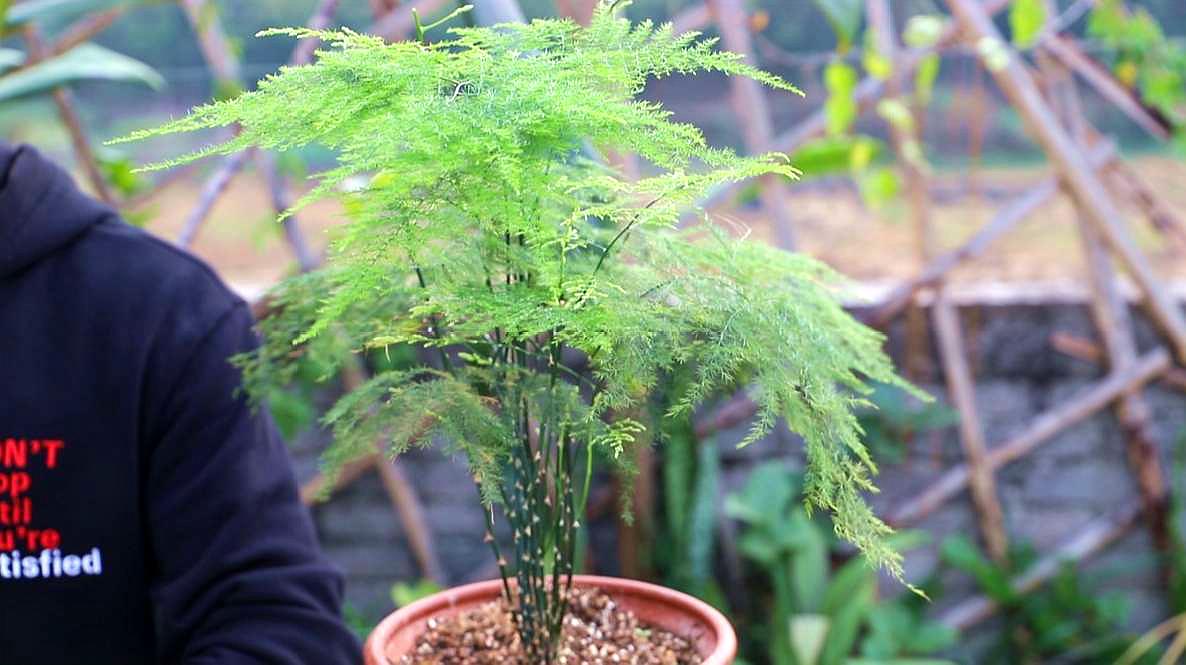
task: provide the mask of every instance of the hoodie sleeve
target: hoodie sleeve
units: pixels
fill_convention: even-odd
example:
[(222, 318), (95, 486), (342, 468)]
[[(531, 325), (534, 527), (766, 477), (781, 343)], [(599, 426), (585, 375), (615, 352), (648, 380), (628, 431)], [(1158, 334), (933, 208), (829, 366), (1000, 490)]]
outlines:
[(176, 351), (184, 357), (153, 419), (145, 496), (154, 566), (152, 592), (156, 612), (160, 663), (188, 665), (340, 665), (360, 663), (361, 650), (339, 615), (342, 580), (321, 556), (309, 515), (299, 498), (288, 454), (267, 415), (253, 412), (238, 391), (241, 375), (227, 359), (256, 345), (250, 312), (241, 301), (191, 348)]

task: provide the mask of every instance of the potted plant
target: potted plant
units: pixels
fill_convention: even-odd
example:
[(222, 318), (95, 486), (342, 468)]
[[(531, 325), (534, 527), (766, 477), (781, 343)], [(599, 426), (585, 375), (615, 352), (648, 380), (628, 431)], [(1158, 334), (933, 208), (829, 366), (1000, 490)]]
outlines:
[[(367, 647), (371, 662), (433, 662), (433, 650), (494, 649), (503, 658), (535, 663), (588, 662), (586, 649), (667, 650), (680, 662), (730, 663), (736, 641), (723, 617), (695, 599), (644, 584), (574, 576), (574, 549), (597, 455), (630, 470), (630, 449), (645, 424), (631, 417), (674, 369), (692, 374), (666, 417), (683, 418), (715, 391), (748, 383), (759, 409), (746, 443), (765, 435), (781, 418), (804, 439), (809, 466), (804, 491), (809, 505), (833, 511), (837, 532), (858, 546), (869, 561), (900, 576), (899, 556), (884, 542), (888, 530), (861, 498), (874, 471), (854, 415), (870, 380), (904, 386), (881, 349), (883, 338), (852, 319), (833, 299), (837, 276), (817, 261), (735, 237), (743, 229), (709, 224), (695, 206), (714, 187), (748, 177), (797, 177), (784, 154), (743, 157), (708, 146), (697, 128), (673, 121), (660, 104), (637, 99), (650, 78), (707, 71), (749, 77), (775, 89), (797, 92), (793, 86), (692, 35), (619, 18), (607, 2), (586, 28), (561, 20), (455, 30), (447, 41), (386, 43), (379, 38), (343, 31), (267, 30), (326, 43), (314, 65), (283, 69), (240, 97), (197, 108), (187, 117), (125, 139), (235, 125), (240, 131), (225, 142), (156, 166), (161, 167), (256, 146), (277, 151), (318, 143), (338, 152), (338, 163), (296, 207), (321, 197), (340, 197), (349, 220), (335, 234), (325, 268), (289, 279), (272, 292), (275, 314), (262, 321), (263, 347), (240, 361), (248, 391), (259, 399), (291, 379), (299, 362), (316, 362), (328, 376), (355, 354), (398, 345), (420, 349), (430, 361), (408, 369), (384, 369), (340, 399), (324, 418), (336, 435), (324, 463), (330, 472), (381, 443), (392, 457), (435, 438), (465, 457), (477, 483), (502, 580), (446, 592), (399, 611), (380, 626)], [(599, 157), (604, 150), (640, 155), (654, 174), (630, 180)], [(593, 633), (622, 637), (623, 643), (584, 645)], [(496, 538), (496, 513), (509, 527), (509, 539)]]

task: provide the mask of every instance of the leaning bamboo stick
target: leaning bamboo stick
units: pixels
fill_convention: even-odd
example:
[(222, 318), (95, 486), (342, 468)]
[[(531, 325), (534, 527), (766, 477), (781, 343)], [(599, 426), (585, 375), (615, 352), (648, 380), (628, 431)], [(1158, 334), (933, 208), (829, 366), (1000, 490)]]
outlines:
[(249, 149), (229, 156), (224, 160), (216, 171), (204, 182), (197, 203), (187, 216), (176, 241), (177, 246), (184, 248), (191, 246), (208, 216), (222, 194), (226, 191), (234, 177), (243, 167), (253, 151)]
[[(238, 87), (242, 86), (237, 59), (229, 49), (229, 43), (218, 22), (203, 19), (207, 0), (183, 0), (183, 6), (197, 36), (202, 53), (212, 70), (219, 85)], [(220, 166), (203, 184), (198, 203), (187, 216), (177, 240), (179, 247), (187, 248), (191, 245), (214, 206), (244, 165), (254, 148), (225, 157)], [(274, 160), (269, 158), (265, 163), (264, 171), (268, 179), (274, 209), (279, 215), (290, 207), (292, 198), (287, 182), (276, 169)], [(313, 268), (307, 247), (300, 235), (299, 224), (295, 218), (285, 220), (285, 236), (295, 251), (302, 270)], [(305, 25), (317, 31), (328, 26), (340, 0), (321, 0)], [(289, 64), (293, 66), (304, 65), (311, 61), (318, 40), (313, 38), (299, 40), (290, 55)]]
[(445, 583), (445, 574), (437, 553), (424, 511), (411, 482), (400, 464), (379, 457), (375, 463), (380, 479), (394, 506), (405, 529), (409, 544), (417, 560), (422, 575), (440, 585)]
[[(1063, 430), (1089, 417), (1112, 402), (1125, 392), (1142, 385), (1165, 373), (1172, 365), (1171, 355), (1164, 349), (1159, 348), (1143, 354), (1134, 366), (1126, 370), (1112, 372), (1104, 379), (1064, 403), (1045, 412), (1034, 419), (1022, 433), (989, 450), (987, 457), (990, 467), (995, 470), (1028, 454)], [(958, 464), (930, 483), (928, 488), (894, 510), (886, 520), (892, 525), (903, 526), (918, 522), (968, 486), (970, 475), (967, 464)]]
[(1170, 342), (1180, 360), (1186, 360), (1186, 323), (1181, 312), (1167, 296), (1146, 258), (1120, 222), (1121, 216), (1099, 177), (1087, 165), (1087, 156), (1058, 122), (1045, 102), (1028, 69), (1006, 43), (982, 5), (972, 0), (945, 0), (969, 36), (977, 40), (980, 45), (1002, 57), (1003, 61), (989, 68), (999, 86), (1015, 108), (1027, 121), (1028, 125), (1060, 174), (1064, 185), (1079, 201), (1090, 222), (1096, 226), (1142, 290), (1150, 313)]
[[(1090, 557), (1117, 540), (1131, 529), (1140, 515), (1140, 507), (1134, 504), (1088, 525), (1073, 538), (1056, 551), (1037, 562), (1013, 582), (1013, 592), (1020, 595), (1031, 592), (1054, 577), (1066, 562), (1078, 562)], [(961, 602), (938, 617), (939, 622), (954, 629), (962, 631), (989, 618), (1001, 608), (997, 602), (985, 596), (978, 596)]]
[[(1136, 362), (1137, 352), (1127, 305), (1119, 291), (1117, 277), (1102, 238), (1096, 228), (1089, 224), (1080, 207), (1077, 225), (1087, 265), (1092, 296), (1091, 309), (1107, 355), (1110, 370), (1127, 370)], [(1125, 435), (1126, 449), (1129, 465), (1136, 478), (1147, 523), (1156, 548), (1163, 550), (1170, 545), (1166, 499), (1166, 485), (1151, 427), (1149, 407), (1137, 388), (1123, 393), (1116, 403), (1117, 416)], [(1091, 139), (1092, 130), (1087, 123), (1071, 73), (1045, 54), (1039, 54), (1039, 65), (1051, 87), (1054, 104), (1070, 127), (1077, 141), (1086, 145)], [(1048, 9), (1053, 3), (1047, 0)]]
[[(961, 246), (938, 256), (914, 277), (904, 282), (893, 290), (864, 320), (874, 327), (883, 328), (910, 303), (917, 292), (940, 281), (947, 273), (966, 262), (983, 254), (991, 244), (1008, 232), (1056, 195), (1060, 190), (1056, 179), (1050, 178), (1027, 190), (1000, 209), (993, 219)], [(1117, 153), (1113, 144), (1102, 144), (1091, 149), (1088, 161), (1093, 168), (1099, 168), (1115, 159)]]
[[(887, 96), (891, 99), (901, 100), (910, 112), (911, 127), (899, 122), (887, 122), (898, 168), (904, 177), (914, 236), (916, 257), (924, 264), (931, 259), (935, 248), (931, 225), (930, 186), (921, 155), (921, 147), (914, 156), (909, 148), (921, 146), (919, 131), (922, 116), (916, 102), (902, 96), (903, 81), (898, 62), (899, 45), (895, 34), (893, 14), (888, 0), (866, 0), (866, 14), (877, 52), (891, 64), (893, 72), (886, 83)], [(931, 374), (931, 364), (929, 332), (924, 311), (916, 305), (907, 312), (904, 367), (910, 379), (919, 380)]]
[[(1096, 342), (1064, 332), (1054, 332), (1050, 338), (1051, 347), (1059, 352), (1082, 361), (1095, 364), (1101, 364), (1104, 360), (1104, 352)], [(1166, 386), (1181, 391), (1186, 391), (1186, 370), (1175, 366), (1167, 370), (1161, 378), (1161, 382)]]
[[(730, 78), (731, 98), (734, 113), (741, 121), (743, 139), (748, 152), (755, 155), (768, 152), (773, 142), (774, 132), (769, 104), (760, 83), (748, 77), (735, 77)], [(741, 55), (751, 63), (755, 62), (750, 31), (742, 0), (707, 0), (707, 5), (716, 22), (721, 33), (723, 46), (730, 51)], [(795, 244), (793, 221), (789, 212), (790, 198), (787, 186), (779, 175), (772, 174), (760, 178), (760, 197), (764, 211), (772, 220), (775, 242), (784, 249), (792, 249)]]
[(323, 473), (317, 473), (300, 487), (300, 495), (302, 502), (309, 506), (324, 500), (353, 483), (374, 468), (377, 457), (376, 453), (353, 460), (342, 467), (331, 479)]
[(1040, 48), (1077, 73), (1106, 99), (1143, 129), (1155, 138), (1164, 141), (1170, 138), (1169, 132), (1163, 123), (1153, 116), (1141, 103), (1130, 90), (1117, 80), (1105, 69), (1091, 58), (1070, 38), (1052, 35), (1042, 40)]
[(1131, 200), (1141, 209), (1152, 225), (1158, 232), (1172, 239), (1180, 249), (1186, 246), (1186, 224), (1160, 194), (1147, 185), (1133, 169), (1122, 162), (1115, 161), (1109, 170), (1114, 182), (1123, 187)]
[[(76, 158), (86, 174), (95, 194), (106, 203), (114, 205), (116, 200), (106, 180), (100, 170), (98, 161), (91, 147), (89, 139), (76, 110), (73, 95), (66, 87), (57, 87), (52, 90), (51, 96), (57, 108), (59, 116), (69, 135)], [(30, 65), (43, 61), (48, 57), (40, 32), (36, 25), (30, 23), (24, 27), (24, 38), (28, 48)]]
[(671, 16), (670, 20), (675, 34), (693, 31), (701, 31), (709, 27), (714, 19), (707, 4), (702, 2), (682, 9), (677, 13)]
[(932, 307), (942, 364), (949, 392), (960, 415), (960, 439), (965, 458), (966, 479), (979, 520), (980, 530), (990, 557), (999, 563), (1006, 560), (1008, 547), (1003, 514), (996, 488), (993, 473), (995, 468), (990, 462), (983, 428), (975, 402), (975, 393), (971, 371), (967, 363), (958, 317), (954, 306), (941, 290)]

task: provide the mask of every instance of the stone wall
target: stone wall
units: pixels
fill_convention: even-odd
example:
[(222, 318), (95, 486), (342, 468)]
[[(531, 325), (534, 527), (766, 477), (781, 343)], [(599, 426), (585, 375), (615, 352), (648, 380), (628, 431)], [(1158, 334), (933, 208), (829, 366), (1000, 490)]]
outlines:
[[(1058, 353), (1050, 346), (1050, 335), (1058, 331), (1095, 339), (1087, 307), (1079, 302), (1048, 304), (963, 304), (961, 314), (977, 384), (977, 400), (990, 447), (1021, 431), (1033, 417), (1090, 386), (1103, 373), (1099, 367)], [(998, 486), (1010, 537), (1049, 552), (1093, 520), (1137, 499), (1136, 485), (1126, 465), (1123, 440), (1111, 411), (1105, 411), (1059, 434), (1029, 456), (1006, 467), (998, 475)], [(366, 477), (313, 511), (325, 548), (348, 578), (348, 600), (353, 608), (368, 617), (378, 617), (390, 608), (389, 591), (393, 581), (418, 577), (401, 528), (376, 477)], [(483, 519), (476, 503), (476, 492), (462, 464), (429, 450), (411, 453), (402, 460), (426, 509), (450, 584), (491, 575), (488, 551), (481, 541)], [(1132, 596), (1134, 626), (1145, 626), (1164, 615), (1148, 537), (1139, 527), (1087, 564), (1095, 578)], [(952, 428), (914, 441), (907, 462), (883, 469), (878, 483), (884, 491), (873, 501), (883, 511), (924, 489), (940, 471), (961, 460), (958, 437)], [(734, 447), (744, 432), (744, 426), (719, 434), (726, 492), (740, 487), (754, 464), (773, 459), (799, 465), (799, 445), (793, 436), (781, 431), (742, 450)], [(1186, 396), (1154, 382), (1146, 392), (1167, 470), (1171, 445), (1186, 425)], [(937, 543), (947, 534), (959, 532), (975, 537), (976, 521), (965, 492), (918, 525), (933, 533)], [(311, 475), (323, 436), (311, 431), (293, 444), (300, 474)], [(905, 563), (910, 577), (918, 580), (936, 565), (937, 555), (934, 546), (911, 552)], [(970, 582), (951, 575), (946, 592), (934, 608), (937, 613), (972, 592)], [(889, 349), (900, 360), (903, 346), (901, 324), (891, 332)], [(1137, 336), (1142, 350), (1157, 342), (1150, 329), (1140, 326)], [(942, 399), (945, 392), (940, 381), (924, 380), (923, 387)], [(612, 555), (598, 560), (613, 573)]]

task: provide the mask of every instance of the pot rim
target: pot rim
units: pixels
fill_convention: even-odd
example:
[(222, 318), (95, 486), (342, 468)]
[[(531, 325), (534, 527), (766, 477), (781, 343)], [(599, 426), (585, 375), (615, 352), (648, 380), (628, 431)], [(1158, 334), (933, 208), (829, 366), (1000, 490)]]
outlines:
[[(716, 638), (715, 648), (702, 660), (702, 665), (730, 665), (737, 654), (737, 639), (731, 624), (719, 610), (692, 596), (663, 586), (625, 578), (591, 575), (573, 575), (573, 585), (597, 588), (612, 594), (616, 592), (656, 598), (682, 613), (696, 617), (711, 629)], [(391, 665), (385, 652), (391, 637), (396, 631), (414, 622), (427, 619), (454, 606), (502, 594), (502, 580), (494, 579), (453, 587), (416, 601), (388, 615), (371, 632), (363, 649), (367, 665)]]

